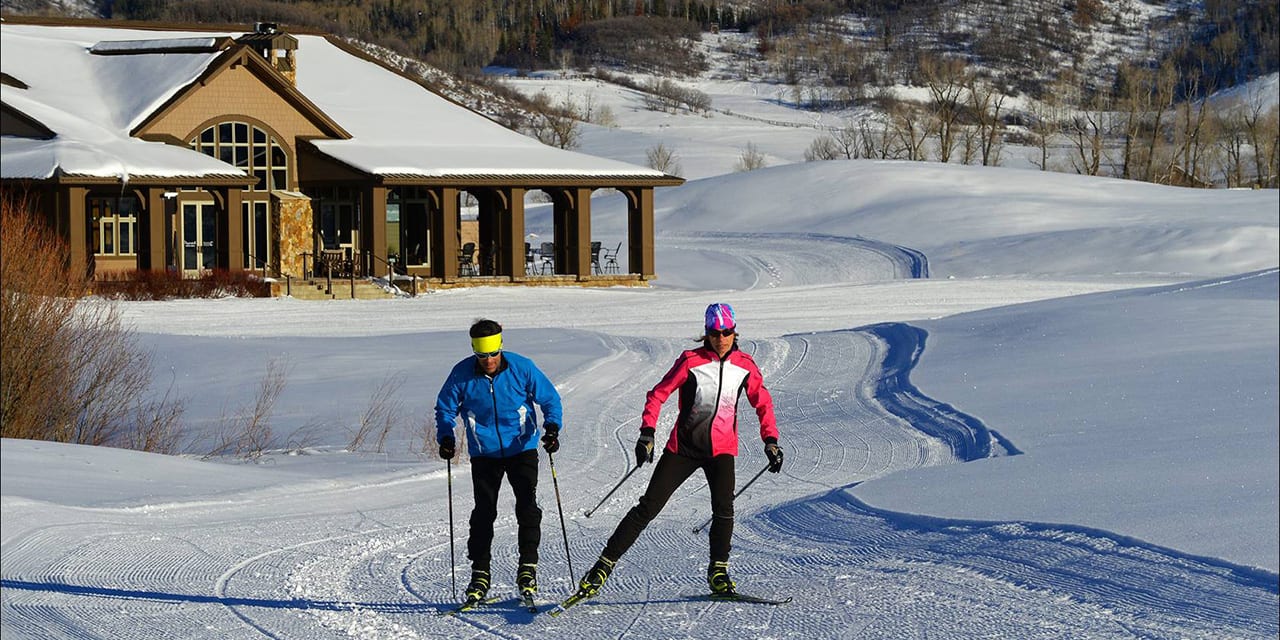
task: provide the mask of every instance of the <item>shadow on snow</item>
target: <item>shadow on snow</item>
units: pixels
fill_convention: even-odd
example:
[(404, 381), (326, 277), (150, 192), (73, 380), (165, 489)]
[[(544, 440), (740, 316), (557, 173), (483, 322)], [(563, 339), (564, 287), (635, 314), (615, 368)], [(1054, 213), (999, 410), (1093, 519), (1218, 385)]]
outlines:
[(925, 348), (928, 332), (904, 323), (883, 323), (856, 328), (851, 331), (869, 333), (887, 344), (882, 373), (876, 384), (874, 396), (890, 414), (903, 419), (917, 429), (948, 444), (955, 456), (963, 461), (1008, 455), (1017, 455), (1023, 453), (997, 432), (988, 428), (977, 418), (960, 411), (948, 404), (936, 401), (922, 394), (910, 381), (910, 372), (916, 365)]
[[(761, 512), (762, 526), (810, 543), (811, 557), (797, 559), (797, 564), (823, 564), (828, 556), (841, 556), (850, 565), (878, 566), (891, 563), (960, 567), (1024, 588), (1049, 591), (1130, 614), (1137, 618), (1159, 616), (1170, 622), (1185, 618), (1273, 636), (1280, 630), (1277, 607), (1280, 576), (1261, 569), (1232, 564), (1219, 559), (1196, 556), (1113, 533), (1075, 525), (958, 520), (899, 513), (873, 508), (851, 495), (855, 483)], [(927, 434), (945, 442), (962, 462), (1023, 452), (976, 418), (921, 394), (910, 382), (909, 375), (923, 352), (928, 332), (902, 323), (885, 323), (850, 329), (875, 335), (888, 346), (874, 395), (887, 411)]]
[(277, 599), (230, 597), (211, 595), (170, 593), (155, 591), (98, 586), (78, 585), (53, 582), (39, 582), (23, 580), (1, 579), (0, 586), (5, 589), (46, 592), (90, 597), (157, 602), (180, 603), (215, 604), (230, 607), (255, 607), (271, 609), (321, 610), (330, 611), (352, 611), (363, 610), (390, 613), (434, 613), (446, 607), (429, 603), (361, 602), (302, 599)]

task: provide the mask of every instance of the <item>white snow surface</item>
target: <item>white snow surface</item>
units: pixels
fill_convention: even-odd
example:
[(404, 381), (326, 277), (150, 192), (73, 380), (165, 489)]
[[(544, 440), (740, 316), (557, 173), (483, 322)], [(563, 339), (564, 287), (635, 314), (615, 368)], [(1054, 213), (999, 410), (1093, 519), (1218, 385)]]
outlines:
[[(861, 161), (791, 164), (735, 175), (723, 169), (736, 153), (701, 116), (650, 129), (648, 112), (617, 108), (618, 128), (594, 130), (591, 153), (635, 163), (633, 155), (678, 129), (687, 173), (700, 178), (657, 193), (657, 280), (650, 289), (479, 287), (383, 301), (193, 300), (120, 304), (125, 319), (153, 355), (155, 394), (170, 388), (186, 400), (192, 445), (249, 405), (270, 362), (287, 365), (287, 385), (270, 419), (278, 447), (254, 462), (5, 440), (0, 448), (0, 631), (8, 638), (1275, 638), (1280, 631), (1280, 435), (1280, 195), (1275, 191), (1202, 191), (1022, 170)], [(743, 349), (754, 354), (774, 398), (787, 463), (779, 475), (765, 473), (738, 497), (731, 571), (743, 592), (797, 599), (780, 607), (699, 601), (688, 596), (705, 592), (706, 534), (692, 532), (711, 515), (704, 480), (687, 481), (621, 562), (599, 597), (558, 617), (531, 615), (507, 601), (465, 616), (441, 617), (467, 579), (466, 524), (472, 501), (465, 458), (450, 467), (421, 449), (435, 394), (451, 364), (468, 355), (466, 328), (479, 316), (504, 323), (507, 348), (535, 358), (563, 393), (566, 416), (554, 481), (544, 452), (539, 492), (543, 510), (540, 608), (568, 594), (647, 483), (652, 467), (641, 468), (589, 518), (585, 515), (630, 471), (643, 396), (698, 332), (704, 306), (718, 300), (735, 305)], [(379, 389), (393, 388), (397, 427), (381, 454), (344, 447)], [(516, 523), (504, 489), (494, 543), (495, 594), (513, 592)], [(603, 193), (593, 204), (593, 237), (609, 247), (624, 238), (625, 208)], [(737, 476), (741, 488), (765, 465), (753, 416), (746, 412)], [(530, 208), (529, 232), (550, 231), (546, 209)], [(808, 137), (795, 148), (777, 142), (777, 159), (801, 154)], [(778, 108), (761, 86), (760, 117)], [(623, 91), (600, 100), (628, 103)]]

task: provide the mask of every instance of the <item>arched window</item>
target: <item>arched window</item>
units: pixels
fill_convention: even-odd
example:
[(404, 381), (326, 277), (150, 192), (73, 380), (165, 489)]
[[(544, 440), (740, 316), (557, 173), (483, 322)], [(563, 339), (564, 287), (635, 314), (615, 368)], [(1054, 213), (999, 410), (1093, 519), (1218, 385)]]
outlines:
[(288, 160), (283, 145), (264, 129), (247, 123), (230, 121), (210, 126), (190, 141), (193, 149), (245, 170), (257, 179), (249, 191), (284, 190), (288, 189)]

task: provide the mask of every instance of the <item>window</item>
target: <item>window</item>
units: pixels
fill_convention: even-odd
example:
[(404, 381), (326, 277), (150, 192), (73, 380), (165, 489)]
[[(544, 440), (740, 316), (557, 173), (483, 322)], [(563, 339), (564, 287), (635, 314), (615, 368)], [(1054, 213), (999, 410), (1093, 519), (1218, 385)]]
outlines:
[(288, 161), (284, 146), (277, 139), (262, 128), (242, 122), (224, 122), (207, 128), (190, 141), (192, 148), (200, 152), (242, 169), (257, 179), (250, 187), (250, 191), (284, 190), (288, 188)]
[(90, 218), (93, 223), (93, 244), (98, 255), (107, 256), (136, 256), (137, 246), (137, 215), (140, 207), (136, 198), (131, 195), (121, 197), (89, 197)]
[(400, 212), (400, 221), (401, 245), (403, 249), (403, 264), (414, 266), (430, 265), (431, 244), (429, 193), (427, 189), (419, 187), (406, 187), (402, 189), (404, 202)]
[(269, 203), (265, 201), (247, 201), (243, 203), (244, 215), (243, 226), (244, 232), (242, 246), (244, 257), (244, 267), (248, 269), (262, 269), (270, 265), (272, 257), (270, 250), (270, 237), (271, 229), (269, 211)]
[(316, 219), (316, 228), (323, 241), (323, 248), (329, 249), (358, 247), (358, 232), (360, 212), (359, 192), (351, 187), (337, 186), (304, 190), (306, 194), (312, 198), (313, 210), (318, 212)]

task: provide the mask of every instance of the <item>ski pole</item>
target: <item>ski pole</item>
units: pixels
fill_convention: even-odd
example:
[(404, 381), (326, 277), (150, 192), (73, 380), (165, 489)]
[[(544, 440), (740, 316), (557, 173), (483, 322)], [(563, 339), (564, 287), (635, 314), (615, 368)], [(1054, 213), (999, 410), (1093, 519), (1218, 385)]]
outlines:
[(559, 516), (565, 548), (570, 578), (569, 584), (572, 585), (577, 574), (572, 570), (572, 563), (569, 545), (567, 538), (567, 531), (564, 520), (562, 503), (558, 486), (558, 481), (554, 463), (554, 456), (548, 451), (548, 455), (555, 493)]
[[(735, 500), (740, 495), (764, 473), (769, 467), (768, 463), (758, 473), (733, 495)], [(696, 534), (701, 532), (711, 522), (714, 517), (714, 515), (710, 518), (699, 527), (693, 530), (692, 533)]]
[(452, 475), (451, 471), (452, 463), (451, 459), (447, 459), (448, 508), (450, 537), (449, 535), (450, 545), (451, 579), (452, 595), (455, 599), (457, 596), (454, 539), (454, 531), (452, 479)]
[(633, 473), (640, 468), (639, 464), (630, 470), (604, 497), (595, 507), (585, 512), (585, 516), (589, 518), (595, 511), (607, 501), (610, 496), (612, 496)]

